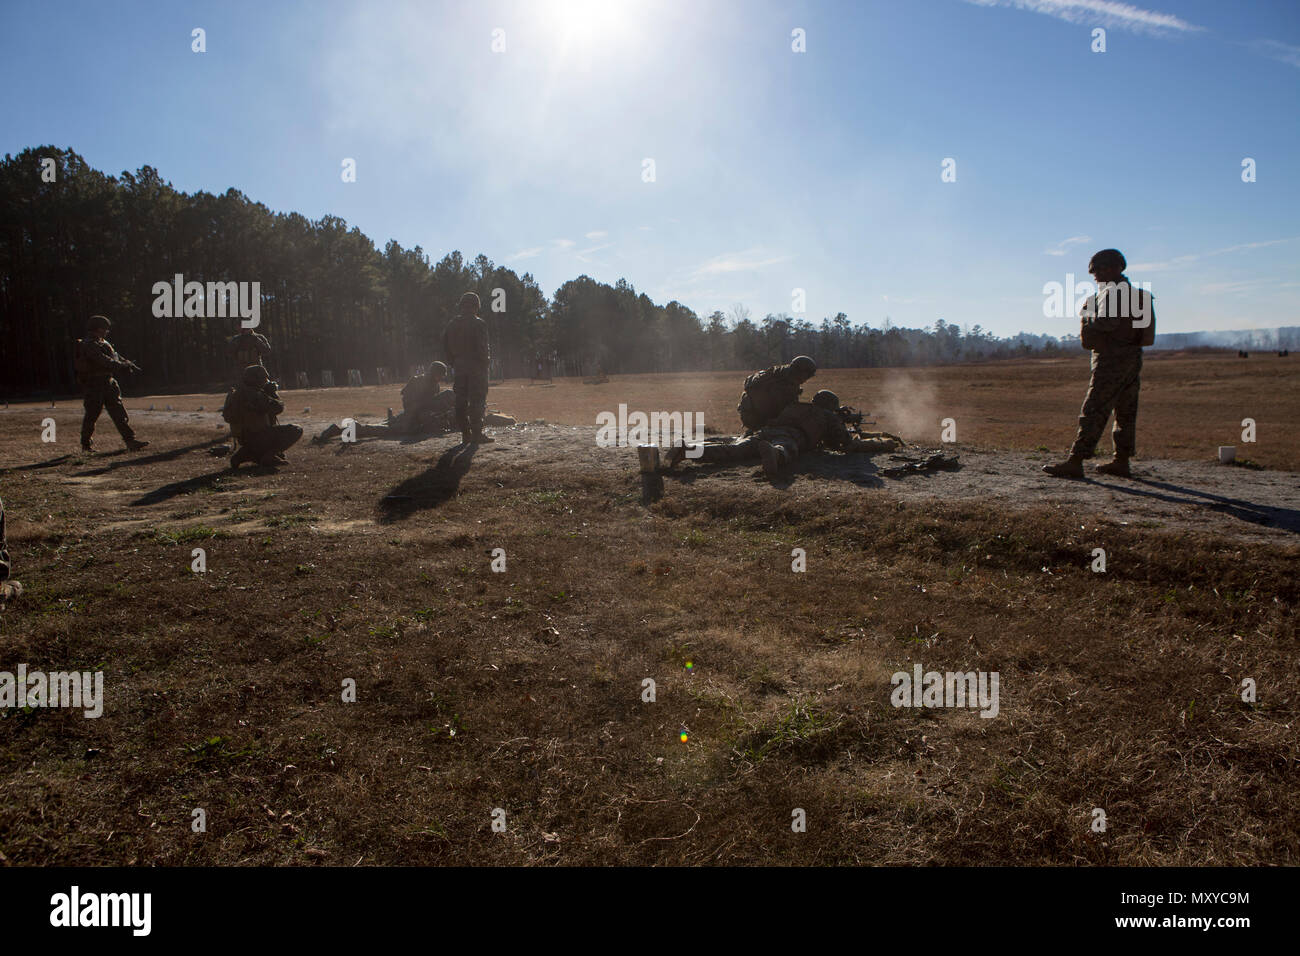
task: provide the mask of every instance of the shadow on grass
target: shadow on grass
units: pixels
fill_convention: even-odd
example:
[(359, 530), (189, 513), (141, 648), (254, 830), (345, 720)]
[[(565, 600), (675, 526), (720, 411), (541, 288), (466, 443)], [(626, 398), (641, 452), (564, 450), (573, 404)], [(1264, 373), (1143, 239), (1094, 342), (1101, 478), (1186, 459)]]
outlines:
[(1300, 533), (1300, 511), (1289, 508), (1281, 508), (1227, 497), (1151, 479), (1135, 477), (1130, 482), (1179, 494), (1165, 494), (1155, 491), (1139, 490), (1123, 482), (1105, 483), (1108, 489), (1142, 497), (1149, 497), (1176, 504), (1200, 506), (1250, 523), (1275, 527), (1293, 533)]
[(407, 478), (391, 489), (378, 503), (382, 524), (402, 520), (419, 511), (438, 507), (458, 494), (460, 482), (470, 467), (478, 446), (456, 445), (444, 452), (435, 465), (421, 474)]
[(226, 467), (210, 473), (167, 484), (144, 495), (130, 503), (131, 507), (147, 506), (163, 502), (178, 496), (190, 494), (205, 488), (215, 488), (221, 479), (237, 473)]
[(3, 475), (15, 472), (28, 471), (54, 467), (63, 463), (74, 459), (73, 454), (65, 454), (55, 458), (43, 461), (25, 465), (13, 466), (6, 468), (0, 469), (0, 475)]
[[(101, 475), (111, 472), (121, 467), (138, 466), (174, 460), (192, 451), (208, 448), (229, 441), (228, 434), (201, 442), (164, 451), (142, 455), (135, 455), (112, 462), (106, 466), (74, 473), (74, 477), (81, 477)], [(123, 450), (109, 454), (116, 456), (126, 455), (126, 451)]]
[[(445, 430), (433, 430), (404, 434), (382, 435), (370, 434), (358, 437), (357, 442), (339, 442), (335, 454), (343, 454), (356, 447), (372, 442), (391, 442), (403, 446), (419, 444), (431, 439), (444, 437), (452, 433)], [(333, 440), (321, 443), (313, 440), (312, 444), (323, 445), (331, 444)]]

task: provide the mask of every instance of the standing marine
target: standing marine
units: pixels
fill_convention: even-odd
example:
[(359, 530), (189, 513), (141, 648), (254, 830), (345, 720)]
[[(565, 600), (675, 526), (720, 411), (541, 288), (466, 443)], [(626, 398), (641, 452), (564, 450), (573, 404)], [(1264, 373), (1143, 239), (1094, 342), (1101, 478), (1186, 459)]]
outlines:
[(126, 370), (140, 371), (135, 363), (118, 354), (105, 337), (112, 324), (105, 315), (93, 315), (89, 322), (89, 337), (77, 341), (74, 364), (79, 382), (83, 387), (84, 416), (81, 431), (81, 448), (86, 451), (94, 451), (92, 438), (96, 422), (101, 412), (106, 410), (129, 450), (134, 451), (146, 447), (150, 442), (137, 439), (129, 421), (129, 417), (121, 400), (121, 391), (114, 373)]
[(747, 431), (751, 432), (773, 421), (787, 405), (798, 402), (802, 384), (815, 375), (817, 368), (813, 358), (802, 354), (785, 365), (775, 366), (753, 373), (745, 379), (744, 388), (738, 407), (740, 418)]
[(1083, 461), (1092, 457), (1110, 416), (1114, 412), (1113, 440), (1114, 460), (1096, 467), (1098, 473), (1122, 477), (1131, 477), (1129, 461), (1135, 454), (1135, 435), (1142, 364), (1142, 348), (1154, 344), (1155, 317), (1151, 294), (1132, 285), (1124, 272), (1128, 263), (1117, 249), (1105, 249), (1093, 255), (1088, 267), (1098, 286), (1098, 292), (1086, 301), (1080, 312), (1082, 347), (1091, 350), (1091, 379), (1079, 416), (1078, 430), (1067, 461), (1043, 466), (1043, 471), (1054, 477), (1084, 478)]
[(488, 389), (490, 350), (486, 323), (479, 317), (480, 299), (476, 293), (466, 291), (458, 302), (458, 315), (447, 324), (442, 337), (443, 354), (454, 370), (455, 417), (462, 434), (463, 445), (490, 443), (495, 440), (482, 434)]

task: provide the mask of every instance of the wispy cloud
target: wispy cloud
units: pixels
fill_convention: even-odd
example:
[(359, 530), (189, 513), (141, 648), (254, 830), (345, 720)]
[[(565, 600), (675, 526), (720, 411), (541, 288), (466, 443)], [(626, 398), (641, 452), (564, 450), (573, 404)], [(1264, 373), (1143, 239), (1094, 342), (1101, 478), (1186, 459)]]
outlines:
[(966, 0), (976, 5), (992, 7), (1008, 7), (1051, 16), (1073, 23), (1080, 23), (1155, 35), (1183, 34), (1203, 31), (1205, 28), (1190, 23), (1172, 14), (1149, 10), (1115, 0)]
[(1296, 67), (1300, 67), (1300, 47), (1274, 40), (1268, 39), (1255, 41), (1254, 47), (1256, 51), (1271, 58)]
[[(547, 245), (529, 247), (519, 251), (509, 257), (510, 261), (533, 258), (548, 250), (571, 251), (576, 245), (576, 241), (565, 238), (556, 238), (550, 240)], [(576, 253), (580, 259), (581, 253)]]
[(577, 251), (574, 256), (580, 261), (589, 264), (602, 264), (591, 258), (594, 253), (613, 247), (613, 243), (605, 243)]
[(691, 273), (691, 278), (699, 278), (741, 272), (753, 271), (789, 261), (791, 256), (768, 256), (760, 249), (750, 249), (745, 251), (729, 253), (709, 259)]
[(1202, 284), (1195, 288), (1195, 294), (1202, 295), (1244, 294), (1271, 287), (1275, 284), (1268, 280), (1248, 280), (1240, 281), (1209, 283)]
[(608, 236), (608, 232), (603, 230), (596, 230), (585, 233), (585, 238), (592, 240), (602, 239)]
[(1241, 244), (1201, 253), (1189, 254), (1158, 262), (1129, 264), (1130, 272), (1151, 272), (1175, 270), (1185, 265), (1202, 259), (1219, 256), (1241, 251), (1267, 247), (1296, 241), (1300, 236)]
[(1063, 256), (1069, 247), (1079, 244), (1091, 241), (1091, 236), (1074, 236), (1061, 241), (1054, 247), (1050, 247), (1044, 250), (1044, 254), (1054, 256)]

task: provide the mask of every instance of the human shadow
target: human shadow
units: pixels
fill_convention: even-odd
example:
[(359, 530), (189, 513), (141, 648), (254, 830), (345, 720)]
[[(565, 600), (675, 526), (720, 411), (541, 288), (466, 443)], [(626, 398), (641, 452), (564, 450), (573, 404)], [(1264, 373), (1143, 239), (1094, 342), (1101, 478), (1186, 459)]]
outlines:
[(478, 446), (458, 444), (446, 450), (434, 466), (422, 473), (407, 478), (391, 489), (378, 502), (381, 523), (386, 524), (405, 519), (416, 512), (438, 507), (458, 494), (460, 482), (469, 469)]
[(206, 474), (170, 483), (152, 491), (131, 502), (131, 507), (146, 506), (160, 503), (181, 495), (187, 495), (204, 488), (213, 488), (220, 479), (236, 473), (227, 467)]
[[(174, 460), (192, 451), (211, 447), (217, 444), (230, 441), (228, 436), (217, 436), (217, 437), (194, 444), (140, 456), (134, 456), (114, 461), (100, 468), (96, 468), (74, 473), (74, 477), (82, 477), (102, 475), (123, 467), (131, 467)], [(124, 455), (125, 451), (111, 453), (115, 456)]]
[(1142, 484), (1168, 492), (1175, 492), (1187, 497), (1134, 488), (1125, 483), (1104, 483), (1108, 489), (1142, 497), (1148, 497), (1175, 504), (1200, 506), (1250, 523), (1275, 527), (1291, 533), (1300, 533), (1300, 510), (1260, 504), (1146, 478), (1135, 477), (1129, 480), (1134, 484)]
[(53, 467), (73, 459), (75, 457), (71, 454), (65, 454), (55, 458), (25, 465), (18, 465), (0, 469), (0, 475), (16, 472), (36, 470)]

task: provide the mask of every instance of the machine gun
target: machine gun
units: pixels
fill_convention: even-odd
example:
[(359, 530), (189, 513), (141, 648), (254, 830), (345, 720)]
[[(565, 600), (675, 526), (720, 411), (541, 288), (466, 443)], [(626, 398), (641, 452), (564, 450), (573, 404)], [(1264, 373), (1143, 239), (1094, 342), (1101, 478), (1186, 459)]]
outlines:
[(862, 425), (875, 425), (877, 421), (864, 421), (866, 414), (847, 405), (843, 405), (838, 408), (836, 413), (842, 422), (859, 438), (863, 437)]

